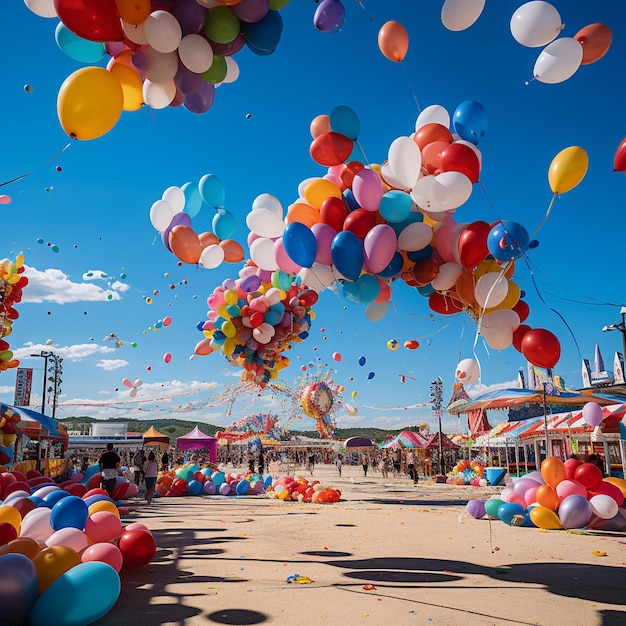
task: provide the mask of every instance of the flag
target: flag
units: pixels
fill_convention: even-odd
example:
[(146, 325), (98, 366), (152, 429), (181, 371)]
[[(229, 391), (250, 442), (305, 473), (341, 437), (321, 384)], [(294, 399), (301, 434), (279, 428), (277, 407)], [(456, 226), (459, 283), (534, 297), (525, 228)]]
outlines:
[(16, 373), (16, 380), (14, 398), (14, 406), (28, 406), (30, 403), (30, 398), (32, 382), (32, 368), (17, 368)]

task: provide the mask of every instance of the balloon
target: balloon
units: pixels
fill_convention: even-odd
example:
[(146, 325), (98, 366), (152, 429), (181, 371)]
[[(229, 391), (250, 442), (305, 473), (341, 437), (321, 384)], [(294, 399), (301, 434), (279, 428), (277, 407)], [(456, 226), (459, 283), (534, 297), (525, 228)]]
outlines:
[(514, 518), (517, 516), (523, 515), (525, 507), (524, 505), (517, 503), (510, 502), (506, 502), (499, 507), (497, 515), (499, 519), (503, 522), (508, 525), (512, 524)]
[(585, 496), (574, 494), (564, 498), (560, 504), (558, 512), (563, 528), (568, 529), (581, 528), (585, 528), (589, 522), (592, 512), (592, 508), (590, 503)]
[(539, 505), (531, 508), (529, 513), (532, 523), (539, 528), (550, 530), (562, 529), (562, 525), (556, 513), (548, 508)]
[(137, 568), (142, 567), (150, 562), (156, 552), (156, 544), (154, 538), (149, 530), (139, 530), (125, 530), (120, 537), (118, 544), (124, 558), (124, 566), (132, 568)]
[(461, 143), (453, 143), (445, 146), (439, 155), (439, 168), (440, 172), (455, 171), (465, 174), (472, 183), (478, 182), (480, 170), (480, 162), (476, 153), (473, 149), (466, 145)]
[(603, 475), (601, 470), (595, 465), (591, 463), (582, 463), (577, 466), (574, 472), (574, 479), (583, 485), (588, 490), (593, 491), (599, 487), (603, 480)]
[(350, 280), (355, 281), (360, 275), (364, 260), (363, 247), (356, 235), (348, 231), (343, 231), (334, 236), (331, 246), (331, 252), (334, 265), (341, 274)]
[(92, 66), (79, 69), (66, 78), (58, 92), (57, 103), (57, 113), (63, 130), (72, 138), (83, 140), (95, 139), (107, 133), (117, 122), (122, 112), (124, 101), (124, 94), (119, 81), (112, 73), (101, 67)]
[(594, 514), (603, 519), (611, 519), (619, 512), (619, 508), (615, 500), (606, 494), (599, 494), (593, 496), (589, 501), (592, 510)]
[(86, 40), (97, 42), (112, 42), (121, 40), (123, 33), (115, 0), (101, 0), (96, 3), (79, 0), (54, 0), (54, 5), (58, 16), (61, 21), (70, 31)]
[(354, 176), (352, 187), (352, 191), (356, 200), (361, 207), (369, 211), (375, 212), (379, 209), (381, 199), (384, 192), (383, 184), (378, 173), (372, 169), (364, 168)]
[(488, 123), (486, 112), (482, 104), (476, 101), (463, 101), (456, 109), (452, 118), (454, 130), (461, 138), (477, 145), (485, 135)]
[(555, 488), (554, 488), (548, 484), (544, 485), (539, 485), (536, 491), (535, 499), (542, 506), (554, 511), (556, 511), (559, 505), (559, 498)]
[(457, 364), (455, 375), (455, 379), (462, 383), (464, 385), (470, 385), (477, 381), (480, 375), (480, 371), (478, 363), (472, 359), (464, 359)]
[(393, 229), (389, 226), (385, 224), (378, 224), (371, 229), (367, 234), (363, 242), (364, 257), (366, 265), (371, 272), (376, 274), (386, 268), (391, 261), (396, 251), (397, 241), (396, 235)]
[(478, 519), (484, 517), (486, 513), (485, 508), (485, 501), (480, 499), (473, 499), (468, 502), (466, 507), (468, 512), (473, 518)]
[(310, 155), (318, 164), (329, 167), (343, 163), (350, 157), (353, 149), (353, 141), (342, 134), (332, 131), (328, 131), (317, 136), (310, 145)]
[(582, 28), (573, 37), (581, 44), (583, 51), (583, 57), (580, 65), (585, 65), (593, 63), (603, 57), (611, 46), (612, 40), (612, 33), (609, 27), (603, 24), (595, 23)]
[(40, 595), (63, 574), (80, 563), (81, 559), (77, 552), (71, 548), (59, 545), (49, 547), (45, 548), (36, 554), (33, 559), (33, 563), (37, 569), (38, 581), (38, 590)]
[(504, 275), (493, 272), (488, 272), (478, 279), (475, 286), (475, 298), (477, 303), (483, 308), (496, 306), (502, 302), (506, 296), (508, 291), (508, 282)]
[(506, 262), (521, 257), (528, 248), (530, 238), (525, 228), (521, 225), (515, 222), (509, 221), (499, 221), (491, 229), (487, 238), (487, 246), (489, 251), (494, 258), (499, 261)]
[(204, 174), (201, 178), (198, 184), (198, 189), (203, 200), (207, 205), (215, 207), (221, 207), (224, 205), (225, 197), (225, 189), (221, 180), (216, 176), (212, 174)]
[(50, 520), (51, 525), (54, 530), (59, 530), (63, 528), (70, 527), (76, 528), (82, 530), (85, 526), (88, 515), (88, 508), (84, 501), (79, 497), (75, 496), (70, 496), (61, 500), (54, 505), (52, 509)]
[(549, 369), (554, 368), (560, 359), (561, 351), (560, 343), (555, 335), (549, 331), (544, 329), (531, 329), (525, 333), (521, 341), (521, 352), (532, 364), (538, 367)]
[(313, 23), (316, 29), (328, 33), (334, 33), (339, 31), (343, 26), (345, 19), (345, 8), (340, 0), (322, 0), (314, 12)]
[(276, 10), (269, 10), (263, 18), (253, 23), (241, 23), (241, 30), (245, 37), (245, 42), (251, 52), (262, 55), (267, 54), (271, 54), (276, 48), (281, 38), (283, 26), (283, 21), (280, 13)]
[(615, 154), (614, 159), (614, 172), (626, 172), (626, 137), (618, 147)]
[(552, 161), (549, 168), (548, 177), (549, 183), (553, 193), (558, 194), (564, 193), (570, 190), (579, 184), (586, 174), (588, 167), (588, 156), (584, 149), (577, 146), (572, 146), (563, 150), (556, 155)]
[(20, 624), (26, 622), (32, 607), (37, 599), (38, 589), (37, 571), (31, 559), (20, 553), (10, 553), (0, 556), (0, 605), (2, 609), (0, 619), (11, 624)]
[(182, 29), (176, 17), (169, 12), (164, 10), (156, 10), (151, 13), (145, 21), (144, 26), (144, 32), (146, 40), (151, 47), (158, 52), (164, 53), (168, 53), (176, 51), (181, 43), (182, 33)]
[(244, 259), (244, 252), (242, 246), (236, 240), (227, 239), (219, 242), (219, 246), (224, 250), (224, 261), (228, 263), (238, 263)]
[(491, 499), (486, 500), (484, 504), (485, 511), (488, 516), (497, 519), (498, 511), (499, 507), (505, 502), (503, 500), (494, 498), (489, 498)]
[(604, 419), (602, 407), (595, 402), (589, 402), (584, 405), (582, 411), (582, 415), (586, 423), (594, 428), (600, 425)]
[(283, 242), (285, 251), (292, 261), (303, 267), (309, 268), (314, 264), (317, 251), (317, 244), (314, 233), (305, 225), (299, 222), (291, 222), (286, 227), (283, 234)]
[(545, 46), (556, 38), (560, 33), (562, 26), (561, 18), (557, 10), (550, 3), (539, 0), (535, 0), (524, 4), (515, 11), (510, 22), (510, 30), (515, 40), (526, 47), (540, 47)]
[(353, 141), (358, 139), (360, 132), (360, 121), (355, 111), (346, 105), (338, 105), (331, 111), (329, 119), (330, 128), (333, 132), (341, 134)]
[(485, 5), (485, 0), (445, 0), (441, 12), (441, 20), (444, 26), (451, 31), (461, 31), (470, 27), (480, 16)]
[(491, 231), (491, 227), (487, 222), (481, 221), (477, 221), (467, 225), (459, 236), (457, 247), (461, 265), (467, 269), (471, 269), (477, 266), (480, 262), (484, 260), (489, 252), (487, 241), (488, 236)]
[(199, 262), (202, 251), (202, 245), (196, 233), (191, 227), (183, 225), (177, 225), (170, 231), (168, 239), (169, 246), (171, 250), (178, 259), (184, 263), (195, 264)]
[(89, 41), (78, 36), (73, 33), (59, 21), (55, 30), (55, 40), (60, 49), (71, 58), (82, 63), (96, 63), (102, 59), (106, 53), (104, 43)]
[(566, 478), (565, 468), (562, 461), (556, 457), (547, 457), (542, 461), (540, 470), (541, 472), (541, 476), (547, 485), (555, 489), (559, 483)]
[(572, 76), (580, 66), (583, 58), (583, 48), (579, 41), (573, 38), (566, 37), (558, 39), (550, 44), (541, 52), (536, 61), (534, 66), (533, 73), (534, 78), (544, 83), (553, 84), (563, 82)]
[(396, 21), (387, 21), (380, 29), (378, 35), (378, 46), (383, 55), (394, 62), (401, 62), (407, 54), (409, 43), (408, 33), (403, 25)]
[(123, 564), (123, 557), (119, 549), (116, 545), (109, 543), (95, 543), (84, 550), (84, 551), (81, 555), (82, 562), (89, 562), (93, 561), (105, 563), (111, 566), (115, 571), (119, 573)]

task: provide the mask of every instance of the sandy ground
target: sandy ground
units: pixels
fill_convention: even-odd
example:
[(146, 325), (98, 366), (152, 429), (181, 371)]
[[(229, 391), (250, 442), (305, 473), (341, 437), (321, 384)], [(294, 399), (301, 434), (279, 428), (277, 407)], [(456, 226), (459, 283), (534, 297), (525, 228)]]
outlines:
[[(626, 535), (617, 533), (585, 534), (508, 526), (499, 521), (475, 520), (465, 513), (465, 503), (472, 498), (486, 498), (502, 489), (451, 486), (423, 480), (416, 487), (405, 477), (383, 479), (379, 473), (363, 477), (361, 467), (344, 467), (341, 479), (333, 467), (323, 466), (315, 469), (314, 478), (343, 490), (340, 503), (322, 505), (287, 502), (261, 497), (192, 497), (155, 499), (151, 505), (133, 501), (124, 522), (140, 521), (152, 529), (158, 548), (152, 563), (140, 569), (122, 571), (122, 591), (116, 606), (97, 624), (115, 626), (146, 624), (282, 624), (287, 625), (418, 624), (477, 625), (524, 624), (587, 626), (626, 623)], [(296, 573), (312, 580), (307, 584), (285, 582)], [(605, 557), (594, 556), (593, 551), (607, 552)]]

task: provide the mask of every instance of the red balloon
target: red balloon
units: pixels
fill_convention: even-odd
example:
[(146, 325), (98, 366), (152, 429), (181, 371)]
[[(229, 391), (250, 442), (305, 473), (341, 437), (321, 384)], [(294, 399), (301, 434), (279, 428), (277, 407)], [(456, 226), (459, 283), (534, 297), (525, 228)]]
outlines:
[(598, 490), (598, 489), (603, 481), (602, 471), (595, 465), (591, 463), (582, 463), (577, 466), (574, 472), (574, 479), (584, 485), (589, 490)]
[(330, 226), (337, 232), (339, 232), (343, 230), (344, 221), (350, 212), (344, 201), (342, 199), (332, 196), (334, 197), (328, 197), (322, 204), (320, 208), (320, 215), (322, 222)]
[(466, 269), (471, 269), (475, 267), (486, 258), (489, 253), (487, 244), (487, 240), (491, 227), (487, 222), (481, 221), (476, 221), (469, 224), (462, 232), (459, 237), (458, 246), (459, 259), (462, 266)]
[(614, 159), (614, 172), (626, 172), (626, 137), (620, 144), (616, 151)]
[(448, 145), (439, 155), (439, 168), (441, 172), (456, 171), (465, 174), (473, 184), (479, 181), (480, 163), (477, 155), (473, 149), (466, 145), (461, 143), (457, 144), (453, 143)]
[(62, 23), (73, 33), (84, 39), (97, 42), (103, 42), (122, 41), (123, 33), (120, 19), (115, 0), (64, 0), (54, 0), (54, 6), (57, 14)]
[(585, 65), (593, 63), (603, 57), (611, 46), (612, 40), (612, 33), (610, 28), (603, 24), (595, 23), (587, 26), (580, 30), (574, 37), (581, 44), (583, 51), (583, 55), (581, 65)]
[(354, 176), (364, 168), (364, 164), (358, 161), (352, 161), (343, 165), (341, 171), (340, 176), (342, 181), (346, 188), (350, 187), (351, 188)]
[(414, 135), (413, 139), (422, 151), (429, 143), (436, 141), (442, 141), (450, 144), (453, 140), (453, 138), (448, 128), (439, 123), (429, 123), (419, 128)]
[(441, 314), (452, 314), (457, 313), (463, 310), (465, 305), (455, 298), (449, 295), (445, 295), (439, 292), (433, 292), (429, 297), (429, 306), (434, 311)]
[(552, 333), (545, 329), (538, 328), (530, 330), (525, 333), (521, 342), (521, 352), (529, 362), (538, 367), (542, 368), (551, 369), (558, 363), (561, 353), (561, 348), (558, 338)]
[(520, 299), (517, 303), (512, 310), (517, 313), (520, 319), (520, 322), (524, 322), (528, 317), (530, 313), (530, 309), (528, 304), (524, 301)]
[(568, 458), (564, 463), (565, 470), (567, 479), (570, 480), (575, 480), (575, 471), (578, 466), (581, 465), (581, 461), (573, 458)]
[(363, 208), (359, 208), (349, 213), (344, 222), (343, 226), (343, 230), (352, 232), (355, 236), (361, 240), (363, 240), (367, 234), (376, 224), (376, 212), (369, 211)]
[(118, 547), (122, 553), (124, 566), (131, 568), (139, 568), (148, 564), (152, 559), (156, 552), (156, 544), (153, 535), (149, 530), (139, 529), (123, 530), (118, 542)]
[(527, 332), (531, 330), (530, 326), (524, 324), (520, 324), (520, 326), (513, 332), (513, 336), (512, 345), (518, 352), (522, 352), (522, 348), (521, 343), (524, 336)]
[(331, 131), (327, 131), (314, 139), (310, 146), (310, 155), (317, 163), (323, 166), (330, 166), (339, 165), (345, 162), (350, 156), (352, 152), (354, 143), (351, 139), (341, 134)]
[(0, 546), (2, 546), (17, 538), (18, 536), (16, 528), (11, 524), (7, 522), (0, 522)]

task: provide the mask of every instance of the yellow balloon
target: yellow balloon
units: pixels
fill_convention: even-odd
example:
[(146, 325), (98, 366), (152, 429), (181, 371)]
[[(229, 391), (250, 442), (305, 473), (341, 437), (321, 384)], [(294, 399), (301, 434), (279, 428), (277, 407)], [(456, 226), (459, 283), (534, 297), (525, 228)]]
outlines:
[(72, 138), (80, 140), (88, 140), (97, 138), (107, 133), (117, 122), (122, 112), (124, 101), (124, 95), (122, 87), (117, 77), (105, 69), (97, 66), (90, 66), (77, 70), (67, 77), (61, 86), (57, 99), (57, 112), (59, 120), (65, 132)]
[(123, 90), (123, 110), (128, 111), (135, 111), (141, 108), (143, 104), (143, 82), (137, 72), (133, 69), (120, 63), (113, 63), (109, 70), (118, 80)]
[(120, 514), (118, 508), (114, 503), (109, 500), (102, 500), (92, 503), (88, 508), (88, 513), (90, 516), (97, 512), (104, 511), (110, 512), (114, 514), (120, 519)]
[(22, 518), (18, 510), (12, 506), (8, 505), (0, 506), (0, 522), (5, 522), (11, 524), (19, 534), (20, 531)]
[(554, 194), (559, 194), (564, 193), (570, 190), (580, 183), (586, 174), (588, 167), (588, 156), (586, 152), (583, 148), (576, 146), (571, 146), (558, 153), (554, 158), (549, 168), (548, 179), (551, 188)]
[(559, 518), (555, 512), (543, 506), (533, 506), (530, 510), (529, 516), (534, 525), (541, 529), (553, 530), (562, 529), (562, 525)]
[(343, 198), (341, 190), (331, 181), (321, 178), (316, 178), (309, 182), (304, 189), (303, 193), (304, 197), (309, 204), (318, 210), (327, 198), (334, 197), (341, 199)]
[(521, 290), (518, 284), (510, 281), (508, 284), (508, 289), (507, 294), (503, 300), (496, 307), (488, 308), (485, 311), (486, 314), (490, 312), (502, 309), (513, 309), (518, 302), (521, 296)]

